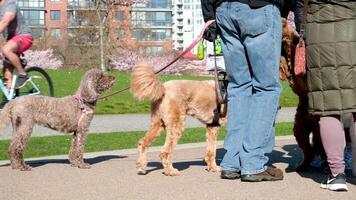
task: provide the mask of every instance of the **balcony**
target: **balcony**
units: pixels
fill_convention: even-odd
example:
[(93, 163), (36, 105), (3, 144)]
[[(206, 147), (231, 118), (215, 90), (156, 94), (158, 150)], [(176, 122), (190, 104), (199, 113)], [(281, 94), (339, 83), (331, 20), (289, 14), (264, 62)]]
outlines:
[(177, 23), (177, 27), (183, 27), (183, 23), (184, 22), (180, 21)]
[(176, 5), (183, 5), (183, 0), (177, 0), (175, 1)]
[(182, 35), (184, 33), (183, 30), (184, 29), (177, 29), (177, 31), (176, 31), (178, 35)]
[(180, 14), (178, 13), (183, 13), (183, 8), (177, 8), (177, 13)]
[(183, 19), (183, 14), (179, 13), (178, 12), (177, 18), (176, 16), (177, 20), (183, 20), (184, 18)]

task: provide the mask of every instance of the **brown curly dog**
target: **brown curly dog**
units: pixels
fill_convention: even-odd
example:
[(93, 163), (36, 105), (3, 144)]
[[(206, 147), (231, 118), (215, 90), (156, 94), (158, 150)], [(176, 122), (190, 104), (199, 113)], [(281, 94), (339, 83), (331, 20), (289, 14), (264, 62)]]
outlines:
[[(294, 93), (298, 95), (299, 101), (296, 112), (294, 125), (293, 132), (299, 147), (302, 149), (304, 156), (304, 160), (297, 168), (298, 171), (302, 171), (307, 169), (315, 156), (319, 156), (325, 160), (326, 156), (321, 140), (319, 126), (319, 120), (318, 116), (311, 115), (308, 111), (308, 103), (306, 79), (306, 75), (302, 76), (296, 76), (294, 73), (294, 63), (295, 47), (299, 40), (299, 36), (295, 29), (287, 24), (287, 20), (283, 18), (282, 23), (283, 30), (282, 49), (282, 53), (280, 65), (280, 80), (287, 80)], [(312, 132), (312, 143), (310, 143), (309, 137)]]
[(35, 124), (50, 128), (62, 132), (69, 133), (73, 133), (73, 138), (69, 154), (69, 160), (72, 167), (89, 168), (89, 164), (84, 163), (83, 157), (84, 147), (88, 129), (93, 116), (93, 110), (100, 94), (112, 86), (115, 81), (114, 77), (105, 75), (99, 69), (92, 69), (87, 72), (82, 79), (76, 95), (61, 98), (57, 98), (42, 96), (26, 96), (13, 100), (6, 104), (0, 114), (0, 130), (3, 131), (11, 122), (13, 129), (13, 138), (9, 148), (9, 155), (12, 169), (31, 170), (31, 167), (24, 162), (24, 152), (28, 141), (30, 137)]
[[(217, 165), (215, 160), (216, 152), (216, 142), (219, 125), (209, 125), (213, 120), (214, 116), (213, 112), (217, 105), (215, 89), (215, 82), (211, 80), (205, 81), (179, 80), (173, 80), (162, 84), (154, 73), (153, 68), (144, 64), (139, 64), (133, 68), (131, 80), (131, 90), (134, 96), (140, 100), (147, 99), (151, 101), (151, 126), (145, 136), (139, 140), (138, 145), (139, 156), (136, 164), (139, 174), (146, 174), (147, 158), (147, 148), (159, 137), (162, 130), (166, 129), (166, 140), (163, 148), (160, 154), (160, 158), (163, 165), (165, 175), (172, 176), (179, 175), (179, 171), (172, 166), (172, 152), (183, 133), (185, 125), (185, 119), (187, 115), (193, 116), (206, 125), (207, 130), (206, 134), (207, 140), (207, 146), (205, 160), (208, 166), (207, 170), (213, 172), (217, 172), (221, 170)], [(219, 123), (225, 123), (226, 119), (221, 116)], [(226, 111), (223, 105), (222, 112), (225, 113)]]

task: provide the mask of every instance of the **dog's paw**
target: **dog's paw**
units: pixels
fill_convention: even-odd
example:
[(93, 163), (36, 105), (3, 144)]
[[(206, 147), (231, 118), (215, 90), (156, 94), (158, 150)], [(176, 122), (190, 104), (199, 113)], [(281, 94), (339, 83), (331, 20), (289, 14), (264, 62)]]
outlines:
[(86, 163), (80, 163), (78, 166), (78, 168), (83, 169), (90, 169), (91, 168), (90, 164)]
[(20, 169), (21, 167), (21, 165), (20, 164), (15, 162), (11, 162), (11, 168), (14, 169)]
[(80, 163), (71, 163), (71, 167), (77, 167), (81, 169), (87, 169), (91, 168), (90, 164), (89, 164), (82, 162)]
[(163, 173), (164, 174), (167, 176), (176, 176), (180, 175), (180, 173), (177, 169), (173, 168), (168, 168), (170, 169), (165, 169)]
[(146, 175), (147, 173), (147, 171), (146, 170), (142, 168), (138, 168), (137, 170), (137, 174), (140, 175)]
[(220, 172), (221, 170), (222, 169), (218, 166), (211, 166), (213, 167), (208, 167), (207, 170), (209, 172)]
[(26, 165), (22, 166), (19, 168), (21, 171), (31, 171), (32, 168), (30, 167), (32, 166)]

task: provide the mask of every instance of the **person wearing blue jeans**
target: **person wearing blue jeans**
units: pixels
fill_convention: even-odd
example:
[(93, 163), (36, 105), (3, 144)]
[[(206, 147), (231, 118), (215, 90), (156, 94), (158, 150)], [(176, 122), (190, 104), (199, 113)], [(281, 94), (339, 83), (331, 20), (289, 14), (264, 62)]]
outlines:
[(271, 181), (283, 179), (283, 173), (280, 169), (267, 166), (268, 158), (266, 154), (271, 153), (274, 146), (274, 124), (279, 105), (279, 99), (282, 88), (279, 82), (279, 64), (281, 52), (282, 27), (281, 20), (281, 9), (283, 6), (283, 1), (263, 1), (223, 0), (216, 8), (215, 12), (217, 25), (222, 42), (223, 52), (229, 82), (227, 90), (228, 94), (227, 134), (224, 143), (224, 147), (226, 152), (220, 165), (222, 169), (221, 178), (229, 179), (233, 179), (241, 177), (241, 181)]

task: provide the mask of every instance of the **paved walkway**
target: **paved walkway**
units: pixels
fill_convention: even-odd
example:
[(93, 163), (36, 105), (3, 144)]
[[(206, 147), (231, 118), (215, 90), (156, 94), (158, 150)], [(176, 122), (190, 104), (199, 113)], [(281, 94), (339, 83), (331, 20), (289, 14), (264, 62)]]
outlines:
[[(148, 129), (150, 124), (150, 114), (125, 114), (123, 115), (98, 115), (94, 116), (94, 117), (89, 130), (90, 133), (100, 133), (115, 132), (138, 131), (144, 131)], [(279, 122), (289, 122), (294, 121), (294, 117), (296, 108), (294, 107), (290, 107), (286, 108), (282, 108), (278, 113), (276, 121)], [(60, 135), (61, 133), (42, 127), (36, 126), (33, 131), (32, 135), (35, 136)], [(187, 128), (203, 127), (203, 124), (194, 118), (188, 117), (186, 121)], [(12, 132), (11, 126), (3, 133), (5, 134), (0, 135), (0, 139), (7, 139), (11, 138)]]
[[(31, 159), (30, 165), (33, 167), (32, 171), (24, 172), (11, 169), (8, 165), (8, 161), (0, 161), (0, 200), (7, 200), (33, 199), (40, 200), (61, 200), (65, 199), (86, 200), (116, 200), (120, 199), (131, 200), (141, 199), (164, 200), (177, 199), (212, 200), (225, 199), (268, 200), (324, 200), (328, 199), (337, 200), (356, 200), (356, 178), (349, 177), (348, 182), (349, 192), (338, 193), (320, 189), (319, 185), (326, 175), (317, 170), (307, 173), (298, 173), (294, 171), (295, 166), (301, 159), (301, 155), (293, 137), (277, 137), (276, 146), (271, 156), (271, 163), (283, 169), (285, 176), (283, 181), (254, 183), (245, 183), (238, 180), (223, 180), (219, 178), (219, 173), (207, 173), (204, 161), (205, 144), (200, 143), (196, 144), (178, 145), (173, 154), (174, 166), (181, 171), (181, 175), (176, 177), (167, 177), (162, 174), (162, 166), (159, 161), (158, 155), (160, 147), (151, 148), (148, 157), (149, 174), (143, 176), (137, 175), (135, 169), (136, 149), (85, 154), (86, 161), (92, 164), (92, 168), (87, 170), (70, 167), (67, 160), (67, 155), (35, 159)], [(217, 159), (221, 160), (223, 153), (220, 142)]]

